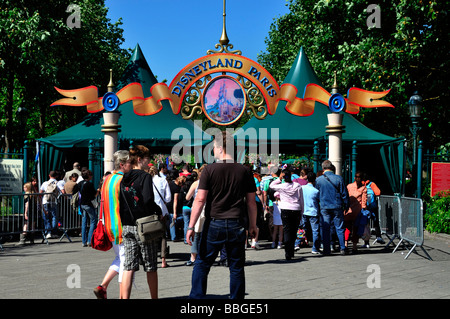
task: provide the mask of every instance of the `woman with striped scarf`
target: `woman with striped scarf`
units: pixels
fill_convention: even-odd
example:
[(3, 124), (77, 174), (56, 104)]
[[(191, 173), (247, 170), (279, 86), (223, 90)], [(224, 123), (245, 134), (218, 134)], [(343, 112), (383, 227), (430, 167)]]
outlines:
[[(120, 217), (119, 204), (120, 184), (123, 178), (123, 174), (131, 170), (131, 164), (129, 158), (129, 152), (124, 150), (120, 150), (114, 153), (113, 157), (115, 168), (113, 172), (105, 177), (103, 183), (101, 191), (101, 198), (100, 209), (103, 215), (105, 228), (109, 238), (113, 244), (113, 249), (116, 255), (101, 284), (93, 290), (98, 299), (107, 299), (107, 295), (106, 291), (109, 284), (116, 275), (119, 275), (119, 287), (121, 286), (122, 278), (124, 250), (122, 240), (122, 225)], [(122, 298), (122, 290), (120, 289), (119, 297)]]

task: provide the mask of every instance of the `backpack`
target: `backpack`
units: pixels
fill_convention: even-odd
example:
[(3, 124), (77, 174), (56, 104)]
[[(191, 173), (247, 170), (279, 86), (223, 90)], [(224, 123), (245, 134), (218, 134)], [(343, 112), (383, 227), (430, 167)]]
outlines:
[(267, 192), (267, 193), (269, 200), (273, 201), (272, 202), (276, 201), (275, 195), (274, 195), (276, 191), (273, 189), (269, 187), (269, 188)]
[(80, 201), (80, 198), (81, 196), (79, 191), (72, 195), (71, 200), (71, 206), (74, 211), (76, 211), (78, 209)]
[(372, 183), (371, 181), (367, 186), (366, 184), (367, 192), (367, 207), (370, 209), (374, 209), (376, 206), (376, 197), (374, 193), (374, 192), (370, 186)]
[[(269, 187), (268, 186), (267, 195), (270, 201), (274, 202), (276, 199), (274, 195), (276, 191)], [(269, 184), (274, 180), (273, 176), (272, 178), (267, 179), (264, 181), (264, 185), (262, 185), (261, 189), (264, 189), (265, 187), (265, 185)]]
[(76, 211), (77, 211), (79, 206), (80, 206), (81, 198), (81, 192), (84, 185), (84, 181), (79, 183), (82, 183), (81, 186), (80, 190), (73, 194), (71, 198), (71, 205), (73, 210)]
[(59, 189), (57, 186), (57, 181), (55, 180), (51, 181), (49, 181), (45, 192), (44, 199), (49, 202), (57, 201), (56, 200), (59, 194)]

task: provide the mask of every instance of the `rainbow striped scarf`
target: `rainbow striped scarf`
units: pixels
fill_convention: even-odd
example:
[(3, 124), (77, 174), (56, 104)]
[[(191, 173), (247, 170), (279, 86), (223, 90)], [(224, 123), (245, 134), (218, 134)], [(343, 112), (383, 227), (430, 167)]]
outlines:
[(120, 195), (120, 184), (123, 177), (123, 172), (118, 171), (114, 171), (111, 175), (106, 176), (102, 186), (101, 195), (101, 203), (100, 207), (101, 213), (104, 217), (105, 228), (109, 238), (113, 243), (118, 244), (122, 243), (122, 226), (120, 216), (119, 193)]

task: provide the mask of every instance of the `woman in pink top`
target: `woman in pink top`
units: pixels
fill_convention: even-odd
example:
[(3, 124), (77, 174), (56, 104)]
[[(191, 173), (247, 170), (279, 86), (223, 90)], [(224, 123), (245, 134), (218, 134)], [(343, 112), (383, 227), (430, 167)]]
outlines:
[(362, 209), (366, 209), (367, 197), (367, 189), (365, 185), (362, 180), (362, 175), (360, 172), (356, 172), (355, 177), (355, 182), (347, 185), (349, 196), (349, 200), (350, 206), (348, 210), (344, 212), (345, 236), (345, 246), (348, 247), (348, 241), (352, 232), (352, 240), (353, 244), (352, 251), (355, 252), (357, 251), (358, 236), (357, 233), (357, 225), (354, 223), (357, 217), (360, 213)]
[(280, 193), (280, 200), (278, 204), (281, 212), (281, 217), (283, 225), (283, 234), (285, 250), (285, 256), (286, 260), (291, 260), (294, 256), (294, 247), (297, 231), (299, 226), (304, 205), (303, 202), (303, 193), (300, 184), (292, 182), (291, 177), (291, 172), (286, 169), (282, 171), (279, 179), (272, 181), (269, 187)]

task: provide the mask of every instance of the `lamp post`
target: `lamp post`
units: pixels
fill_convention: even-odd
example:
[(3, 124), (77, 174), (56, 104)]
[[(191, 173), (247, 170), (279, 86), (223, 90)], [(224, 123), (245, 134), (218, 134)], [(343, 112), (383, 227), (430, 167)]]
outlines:
[(415, 166), (417, 162), (416, 157), (417, 159), (417, 139), (418, 131), (421, 129), (419, 125), (419, 121), (421, 116), (422, 102), (422, 97), (417, 93), (419, 92), (415, 91), (408, 101), (410, 117), (412, 122), (412, 126), (410, 130), (413, 136), (413, 165)]

